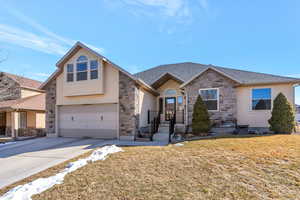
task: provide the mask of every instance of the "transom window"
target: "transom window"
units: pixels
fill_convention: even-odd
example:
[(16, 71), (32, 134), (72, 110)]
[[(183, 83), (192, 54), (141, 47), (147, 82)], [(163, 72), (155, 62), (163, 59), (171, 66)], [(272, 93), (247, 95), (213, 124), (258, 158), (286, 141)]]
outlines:
[(169, 89), (165, 90), (164, 94), (167, 96), (173, 96), (177, 94), (177, 91), (174, 89)]
[(271, 88), (261, 88), (257, 89), (252, 89), (252, 110), (270, 110), (271, 108)]
[(219, 107), (219, 89), (217, 88), (213, 88), (209, 89), (201, 89), (200, 88), (199, 93), (202, 99), (206, 105), (207, 109), (210, 111), (218, 111)]

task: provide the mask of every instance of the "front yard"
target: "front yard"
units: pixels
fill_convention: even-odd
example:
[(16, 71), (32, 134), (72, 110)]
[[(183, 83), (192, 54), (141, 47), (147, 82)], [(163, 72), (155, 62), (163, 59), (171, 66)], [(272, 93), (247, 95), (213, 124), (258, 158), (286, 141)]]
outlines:
[(191, 199), (300, 199), (300, 135), (274, 135), (254, 137), (213, 139), (189, 142), (182, 146), (170, 145), (166, 147), (125, 147), (123, 152), (111, 155), (107, 160), (92, 163), (66, 176), (63, 184), (55, 186), (42, 194), (34, 196), (34, 199), (109, 199), (131, 200), (136, 199)]

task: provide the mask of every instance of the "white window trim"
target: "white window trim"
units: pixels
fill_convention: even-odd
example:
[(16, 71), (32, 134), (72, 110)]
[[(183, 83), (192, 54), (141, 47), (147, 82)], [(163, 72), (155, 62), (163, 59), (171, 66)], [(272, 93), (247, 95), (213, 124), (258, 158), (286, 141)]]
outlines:
[[(249, 110), (252, 112), (261, 112), (272, 111), (273, 107), (273, 89), (270, 87), (254, 87), (250, 89), (250, 102), (249, 106), (250, 104)], [(253, 90), (256, 89), (270, 89), (271, 91), (271, 107), (270, 109), (260, 110), (254, 110), (253, 107), (252, 102), (253, 104)]]
[[(65, 71), (66, 73), (66, 81), (67, 83), (71, 83), (76, 81), (75, 76), (75, 68), (73, 63), (68, 63), (67, 62)], [(68, 65), (73, 65), (73, 72), (68, 72)], [(73, 81), (68, 81), (68, 76), (69, 74), (73, 74)]]
[[(210, 112), (219, 112), (220, 104), (220, 100), (219, 102), (220, 98), (219, 88), (200, 88), (198, 92), (201, 97), (201, 91), (208, 90), (217, 90), (217, 110), (207, 110)], [(210, 100), (216, 100), (214, 99), (207, 99)]]
[[(102, 67), (102, 61), (98, 59), (92, 59), (85, 55), (82, 56), (85, 56), (87, 59), (87, 61), (79, 61), (78, 63), (77, 59), (83, 55), (79, 55), (74, 61), (70, 63), (66, 63), (65, 66), (65, 71), (66, 73), (65, 78), (65, 82), (70, 84), (70, 83), (86, 81), (96, 81), (101, 79), (101, 75), (102, 75), (101, 71), (100, 71)], [(96, 71), (96, 69), (92, 70), (91, 71), (91, 66), (90, 62), (93, 60), (96, 60), (98, 65), (97, 68), (98, 74), (98, 78), (96, 79), (91, 79), (91, 73), (92, 71)], [(68, 64), (73, 64), (73, 81), (68, 82), (67, 79), (67, 75), (70, 74), (67, 70)], [(79, 72), (87, 72), (87, 80), (85, 80), (77, 81), (77, 73)], [(84, 63), (86, 62), (87, 64), (87, 70), (83, 71), (77, 71), (77, 64), (80, 63)]]

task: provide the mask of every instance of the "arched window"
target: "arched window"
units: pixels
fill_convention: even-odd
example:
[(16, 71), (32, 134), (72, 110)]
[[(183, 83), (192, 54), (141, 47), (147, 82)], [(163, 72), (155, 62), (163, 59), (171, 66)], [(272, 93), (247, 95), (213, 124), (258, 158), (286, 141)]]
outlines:
[(88, 68), (88, 64), (87, 60), (88, 61), (87, 57), (82, 55), (83, 56), (79, 56), (77, 59), (76, 67), (77, 73), (76, 72), (77, 77), (77, 81), (87, 80)]
[(83, 62), (88, 60), (86, 56), (81, 55), (81, 57), (80, 55), (77, 59), (77, 62)]
[(174, 89), (168, 89), (167, 90), (166, 89), (164, 93), (166, 96), (170, 96), (178, 94), (176, 93), (178, 92)]

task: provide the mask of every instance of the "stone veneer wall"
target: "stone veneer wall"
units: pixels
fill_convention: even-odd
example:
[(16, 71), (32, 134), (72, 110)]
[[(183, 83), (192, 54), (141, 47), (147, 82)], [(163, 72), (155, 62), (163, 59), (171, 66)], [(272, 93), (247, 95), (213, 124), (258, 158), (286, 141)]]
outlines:
[(237, 101), (235, 85), (236, 83), (232, 80), (213, 70), (208, 70), (195, 79), (185, 87), (185, 89), (188, 95), (188, 124), (190, 125), (192, 121), (193, 108), (197, 98), (199, 94), (199, 89), (212, 88), (219, 88), (219, 111), (215, 111), (209, 112), (211, 119), (215, 125), (219, 125), (223, 122), (228, 121), (235, 122), (237, 115)]
[(0, 73), (0, 102), (2, 101), (13, 100), (21, 98), (21, 89), (19, 84), (15, 81), (7, 76), (3, 73)]
[(55, 125), (56, 120), (56, 116), (55, 112), (56, 106), (56, 79), (54, 79), (50, 82), (49, 82), (45, 89), (46, 93), (46, 130), (47, 134), (55, 134), (56, 132), (56, 123)]
[(136, 85), (135, 81), (122, 72), (119, 72), (119, 132), (120, 138), (124, 137), (130, 139), (134, 139), (137, 134), (139, 121), (138, 102), (139, 89)]

